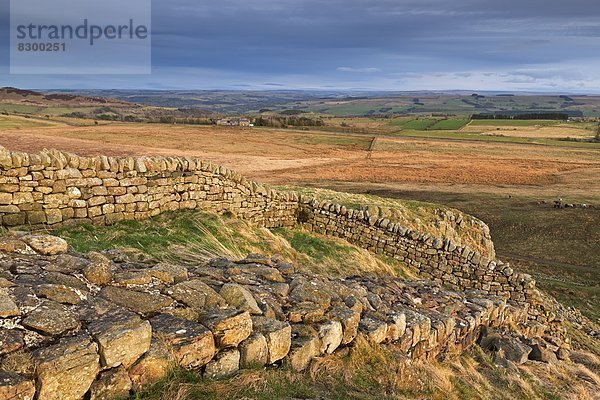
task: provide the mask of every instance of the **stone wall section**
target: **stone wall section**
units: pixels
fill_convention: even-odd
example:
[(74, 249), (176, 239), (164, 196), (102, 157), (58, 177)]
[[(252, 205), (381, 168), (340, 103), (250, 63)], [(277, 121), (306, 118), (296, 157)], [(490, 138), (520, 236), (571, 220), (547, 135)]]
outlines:
[(37, 154), (12, 152), (0, 147), (0, 224), (6, 227), (31, 226), (55, 226), (66, 223), (89, 222), (99, 225), (110, 224), (123, 220), (141, 220), (169, 211), (184, 209), (199, 209), (220, 213), (229, 213), (263, 227), (291, 227), (300, 224), (313, 232), (340, 237), (363, 248), (398, 259), (417, 269), (422, 276), (458, 289), (476, 289), (488, 294), (502, 296), (521, 302), (534, 302), (536, 293), (534, 280), (528, 275), (517, 273), (500, 261), (488, 258), (466, 247), (458, 247), (449, 240), (414, 231), (387, 219), (372, 215), (367, 211), (351, 210), (341, 205), (300, 198), (297, 193), (277, 191), (248, 180), (239, 174), (209, 162), (187, 157), (82, 157), (50, 149)]
[(230, 212), (241, 218), (265, 227), (294, 226), (299, 197), (294, 193), (278, 192), (251, 181), (221, 166), (191, 158), (165, 158), (161, 157), (119, 158), (102, 156), (94, 157), (82, 157), (54, 150), (44, 151), (38, 154), (10, 152), (0, 147), (0, 217), (2, 226), (45, 225), (54, 225), (72, 220), (100, 225), (111, 224), (122, 220), (145, 219), (167, 211), (196, 208), (220, 213)]
[(474, 289), (493, 295), (502, 296), (521, 302), (533, 301), (537, 295), (534, 281), (529, 275), (516, 272), (508, 265), (497, 259), (489, 259), (466, 246), (462, 247), (457, 246), (450, 240), (433, 236), (427, 233), (417, 232), (386, 219), (360, 211), (346, 208), (337, 204), (309, 200), (302, 203), (299, 215), (299, 222), (307, 229), (316, 233), (343, 238), (349, 242), (377, 254), (382, 254), (401, 261), (418, 270), (421, 276), (457, 289), (469, 290)]

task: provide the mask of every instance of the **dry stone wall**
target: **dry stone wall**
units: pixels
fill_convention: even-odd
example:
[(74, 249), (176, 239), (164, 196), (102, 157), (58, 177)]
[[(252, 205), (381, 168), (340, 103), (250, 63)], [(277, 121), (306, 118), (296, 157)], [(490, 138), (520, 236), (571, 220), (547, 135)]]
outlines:
[(461, 247), (457, 246), (450, 240), (436, 237), (426, 233), (414, 231), (387, 219), (335, 204), (311, 200), (303, 202), (299, 214), (300, 223), (308, 229), (316, 233), (339, 237), (373, 252), (395, 258), (418, 270), (420, 276), (439, 282), (458, 289), (476, 289), (489, 294), (508, 297), (513, 300), (522, 302), (533, 301), (536, 297), (535, 281), (528, 275), (515, 272), (511, 267), (496, 259), (490, 259), (471, 249), (467, 246)]
[(466, 247), (458, 247), (449, 240), (414, 231), (394, 222), (363, 211), (351, 210), (339, 205), (303, 199), (297, 193), (276, 191), (265, 187), (223, 167), (193, 158), (111, 157), (82, 157), (54, 150), (33, 154), (12, 152), (0, 147), (0, 224), (7, 227), (56, 225), (74, 222), (89, 222), (102, 225), (128, 219), (144, 219), (166, 211), (182, 209), (199, 209), (221, 213), (227, 212), (261, 226), (270, 227), (290, 227), (299, 223), (315, 232), (341, 237), (364, 248), (399, 259), (419, 270), (423, 276), (459, 289), (477, 289), (489, 294), (503, 296), (521, 302), (535, 302), (535, 283), (528, 275), (515, 273), (510, 267), (493, 258), (493, 248), (489, 258)]
[(476, 291), (453, 292), (431, 281), (406, 282), (392, 277), (361, 277), (334, 279), (310, 275), (281, 259), (252, 255), (242, 260), (215, 259), (206, 265), (188, 267), (135, 258), (118, 251), (85, 254), (69, 253), (65, 240), (49, 236), (16, 234), (0, 239), (0, 400), (29, 399), (64, 400), (121, 398), (163, 378), (173, 365), (192, 370), (209, 378), (227, 377), (241, 368), (278, 364), (300, 371), (307, 368), (313, 358), (333, 353), (361, 338), (393, 347), (408, 360), (440, 358), (463, 350), (478, 341), (481, 331), (491, 327), (529, 337), (541, 336), (544, 327), (527, 320), (527, 306)]
[(149, 158), (82, 157), (54, 150), (33, 154), (13, 152), (0, 148), (0, 212), (1, 224), (7, 227), (29, 225), (54, 225), (73, 220), (101, 225), (114, 223), (126, 219), (144, 219), (168, 211), (197, 208), (217, 212), (230, 212), (242, 218), (266, 227), (295, 226), (298, 197), (295, 193), (277, 192), (249, 180), (236, 173), (211, 163), (190, 158)]

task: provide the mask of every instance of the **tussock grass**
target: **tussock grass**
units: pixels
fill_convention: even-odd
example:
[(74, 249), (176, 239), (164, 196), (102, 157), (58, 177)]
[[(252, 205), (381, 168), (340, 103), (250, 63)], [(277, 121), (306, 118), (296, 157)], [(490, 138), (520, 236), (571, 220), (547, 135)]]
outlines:
[(409, 363), (391, 347), (376, 345), (359, 336), (351, 349), (315, 359), (307, 371), (295, 373), (285, 368), (275, 369), (271, 368), (242, 371), (232, 379), (217, 381), (204, 380), (194, 373), (176, 370), (166, 379), (143, 393), (137, 394), (134, 399), (169, 400), (212, 399), (400, 399), (461, 400), (476, 399), (480, 400), (549, 399), (593, 399), (599, 386), (598, 375), (583, 365), (572, 362), (564, 362), (555, 366), (539, 363), (530, 363), (520, 367), (508, 369), (493, 365), (488, 355), (476, 346), (456, 359), (443, 363), (435, 362)]
[(176, 212), (166, 213), (144, 221), (123, 221), (112, 226), (96, 227), (89, 225), (81, 225), (58, 229), (54, 233), (66, 239), (75, 250), (80, 252), (99, 251), (115, 248), (128, 249), (139, 251), (157, 260), (187, 265), (200, 265), (213, 258), (222, 257), (233, 259), (240, 259), (251, 253), (270, 255), (278, 254), (308, 271), (331, 276), (345, 276), (359, 274), (393, 275), (408, 278), (415, 278), (415, 274), (400, 262), (391, 258), (372, 254), (366, 250), (352, 245), (343, 240), (319, 235), (313, 235), (298, 229), (269, 229), (255, 227), (246, 222), (224, 215), (220, 215), (199, 211), (182, 210)]

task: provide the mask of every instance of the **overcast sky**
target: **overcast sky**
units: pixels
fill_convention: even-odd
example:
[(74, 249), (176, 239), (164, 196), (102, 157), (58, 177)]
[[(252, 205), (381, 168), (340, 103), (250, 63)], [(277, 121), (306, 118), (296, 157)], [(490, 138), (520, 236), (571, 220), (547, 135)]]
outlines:
[(600, 1), (596, 0), (234, 0), (173, 0), (152, 2), (152, 75), (75, 75), (8, 75), (8, 36), (9, 14), (6, 0), (0, 0), (0, 31), (4, 40), (0, 45), (0, 85), (34, 88), (131, 88), (164, 89), (335, 89), (437, 90), (462, 89), (600, 93)]

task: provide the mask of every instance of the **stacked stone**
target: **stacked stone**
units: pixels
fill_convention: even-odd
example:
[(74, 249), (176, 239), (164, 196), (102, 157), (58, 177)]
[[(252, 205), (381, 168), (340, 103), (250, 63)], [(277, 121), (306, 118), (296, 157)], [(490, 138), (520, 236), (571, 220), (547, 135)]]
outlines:
[[(493, 248), (485, 255), (447, 239), (412, 230), (383, 217), (377, 210), (351, 210), (341, 205), (301, 199), (295, 192), (280, 192), (251, 181), (232, 171), (209, 162), (187, 157), (82, 157), (50, 149), (37, 154), (10, 152), (0, 146), (0, 224), (7, 227), (56, 225), (68, 222), (90, 222), (98, 225), (111, 224), (121, 220), (144, 219), (168, 211), (183, 209), (199, 209), (219, 213), (228, 213), (261, 226), (270, 227), (293, 227), (299, 222), (308, 229), (318, 233), (340, 237), (368, 250), (393, 257), (416, 269), (424, 277), (461, 290), (476, 289), (486, 293), (536, 305), (538, 300), (535, 282), (529, 275), (517, 273), (508, 265), (493, 259)], [(552, 316), (538, 309), (531, 317), (543, 324)], [(483, 232), (481, 236), (486, 237), (490, 234)]]
[(0, 399), (82, 399), (108, 399), (126, 395), (160, 379), (175, 365), (214, 378), (230, 376), (240, 368), (276, 364), (303, 371), (315, 357), (324, 356), (352, 343), (360, 336), (373, 342), (394, 346), (409, 359), (430, 359), (458, 352), (476, 342), (482, 327), (493, 327), (518, 332), (527, 332), (527, 309), (502, 297), (488, 296), (478, 291), (452, 292), (431, 281), (406, 282), (392, 277), (355, 277), (332, 279), (305, 274), (282, 259), (253, 255), (237, 262), (219, 258), (201, 266), (187, 267), (135, 258), (118, 251), (83, 254), (67, 253), (67, 242), (51, 236), (14, 234), (0, 241)]
[(535, 282), (530, 275), (515, 272), (509, 265), (497, 260), (492, 260), (471, 249), (467, 246), (458, 246), (448, 239), (436, 237), (430, 234), (416, 231), (384, 218), (380, 218), (378, 214), (366, 211), (349, 209), (342, 205), (312, 200), (302, 201), (302, 206), (300, 212), (302, 227), (316, 233), (339, 237), (377, 254), (383, 254), (401, 261), (416, 269), (422, 277), (462, 290), (476, 289), (489, 294), (506, 297), (519, 302), (535, 303), (538, 295), (535, 286)]
[(90, 222), (97, 225), (111, 224), (121, 220), (144, 219), (168, 211), (197, 208), (222, 213), (228, 212), (265, 227), (294, 226), (299, 197), (293, 193), (281, 193), (247, 180), (238, 174), (223, 167), (191, 158), (147, 157), (82, 157), (54, 150), (44, 151), (38, 154), (10, 152), (0, 147), (0, 223), (5, 226), (40, 225), (56, 225), (70, 220)]

